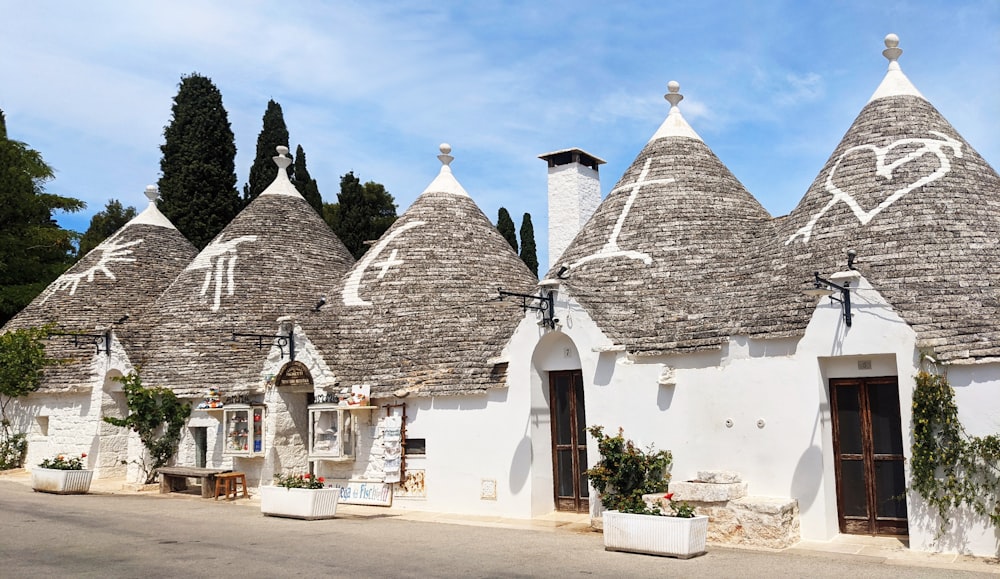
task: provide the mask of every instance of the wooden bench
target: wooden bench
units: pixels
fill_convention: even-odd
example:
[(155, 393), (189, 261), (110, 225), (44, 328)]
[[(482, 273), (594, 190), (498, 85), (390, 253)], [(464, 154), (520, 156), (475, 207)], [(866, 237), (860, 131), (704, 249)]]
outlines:
[(215, 501), (222, 493), (227, 500), (234, 500), (238, 497), (238, 493), (241, 487), (244, 498), (249, 498), (245, 473), (241, 472), (230, 472), (216, 475), (215, 480), (216, 487), (214, 495)]
[(213, 498), (216, 475), (231, 472), (231, 469), (218, 469), (172, 466), (174, 467), (161, 467), (156, 470), (160, 477), (160, 493), (165, 494), (176, 491), (182, 491), (188, 489), (187, 478), (201, 478), (201, 494), (203, 498)]

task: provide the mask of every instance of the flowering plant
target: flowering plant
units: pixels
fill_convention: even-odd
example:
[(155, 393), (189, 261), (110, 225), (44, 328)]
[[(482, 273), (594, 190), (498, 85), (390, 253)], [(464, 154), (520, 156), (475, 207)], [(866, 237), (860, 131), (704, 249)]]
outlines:
[(325, 487), (325, 477), (316, 477), (309, 473), (299, 475), (289, 474), (290, 475), (276, 474), (274, 478), (275, 485), (280, 487), (291, 488), (320, 489)]
[[(671, 516), (681, 518), (693, 518), (695, 515), (695, 509), (686, 502), (675, 503), (673, 500), (673, 493), (666, 493), (659, 502), (661, 506), (660, 513), (665, 516)], [(671, 512), (669, 513), (665, 512), (664, 507), (669, 508)], [(662, 503), (666, 501), (666, 506)]]
[(83, 453), (78, 457), (67, 458), (65, 454), (60, 454), (53, 458), (45, 459), (38, 465), (41, 468), (61, 470), (83, 470), (83, 460), (87, 457), (87, 453)]

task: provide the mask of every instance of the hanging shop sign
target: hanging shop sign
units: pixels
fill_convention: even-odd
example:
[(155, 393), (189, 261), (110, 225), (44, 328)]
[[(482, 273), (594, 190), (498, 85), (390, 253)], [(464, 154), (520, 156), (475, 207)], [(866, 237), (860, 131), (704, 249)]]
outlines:
[(303, 363), (296, 361), (289, 361), (281, 370), (275, 378), (275, 385), (280, 388), (303, 389), (312, 389), (313, 385), (313, 380), (311, 374), (308, 369)]

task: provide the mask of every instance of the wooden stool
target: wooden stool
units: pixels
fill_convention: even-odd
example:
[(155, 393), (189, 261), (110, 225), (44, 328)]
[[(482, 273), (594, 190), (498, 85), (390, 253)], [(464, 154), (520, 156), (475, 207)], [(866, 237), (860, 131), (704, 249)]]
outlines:
[[(222, 493), (229, 500), (235, 500), (240, 489), (238, 485), (242, 485), (243, 498), (249, 498), (245, 473), (239, 472), (232, 472), (215, 475), (215, 501)], [(229, 497), (232, 493), (232, 498)]]

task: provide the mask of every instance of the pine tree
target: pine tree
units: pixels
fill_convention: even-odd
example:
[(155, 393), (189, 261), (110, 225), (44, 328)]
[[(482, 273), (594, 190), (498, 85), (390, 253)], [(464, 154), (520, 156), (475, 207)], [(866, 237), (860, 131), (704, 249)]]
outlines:
[(539, 264), (537, 258), (533, 227), (531, 219), (530, 213), (524, 213), (520, 230), (521, 244), (520, 256), (522, 260), (527, 266), (530, 271), (537, 277)]
[(273, 158), (276, 154), (276, 146), (289, 146), (289, 135), (280, 104), (272, 99), (268, 101), (267, 107), (262, 119), (262, 128), (258, 136), (256, 147), (256, 156), (250, 170), (248, 182), (243, 188), (243, 206), (247, 205), (269, 186), (275, 180), (276, 168)]
[(518, 251), (518, 244), (515, 225), (507, 209), (501, 206), (498, 213), (498, 219), (496, 227), (501, 234), (508, 242), (516, 254)]
[(95, 214), (92, 218), (88, 228), (80, 239), (79, 247), (77, 253), (78, 258), (84, 256), (102, 242), (116, 232), (138, 214), (133, 206), (124, 208), (118, 200), (110, 199), (104, 210)]
[(164, 130), (164, 143), (161, 147), (161, 177), (158, 184), (161, 196), (156, 207), (198, 248), (202, 250), (236, 215), (243, 205), (236, 187), (235, 161), (236, 149), (228, 116), (223, 106), (221, 94), (209, 78), (193, 73), (182, 77), (172, 108), (172, 119)]
[(323, 204), (316, 180), (311, 178), (306, 165), (306, 156), (301, 145), (298, 145), (295, 151), (292, 181), (298, 191), (321, 216), (323, 213)]
[(53, 177), (53, 169), (44, 162), (40, 153), (28, 147), (25, 143), (8, 139), (4, 114), (0, 110), (0, 326), (5, 323), (33, 299), (72, 264), (74, 252), (72, 242), (77, 234), (60, 228), (53, 218), (53, 212), (57, 210), (75, 212), (85, 207), (84, 203), (77, 199), (46, 193), (43, 185)]
[(385, 189), (383, 185), (370, 181), (362, 184), (352, 171), (342, 176), (338, 204), (324, 204), (323, 217), (354, 257), (358, 259), (366, 252), (369, 246), (364, 242), (376, 240), (388, 229), (397, 218), (394, 198)]

